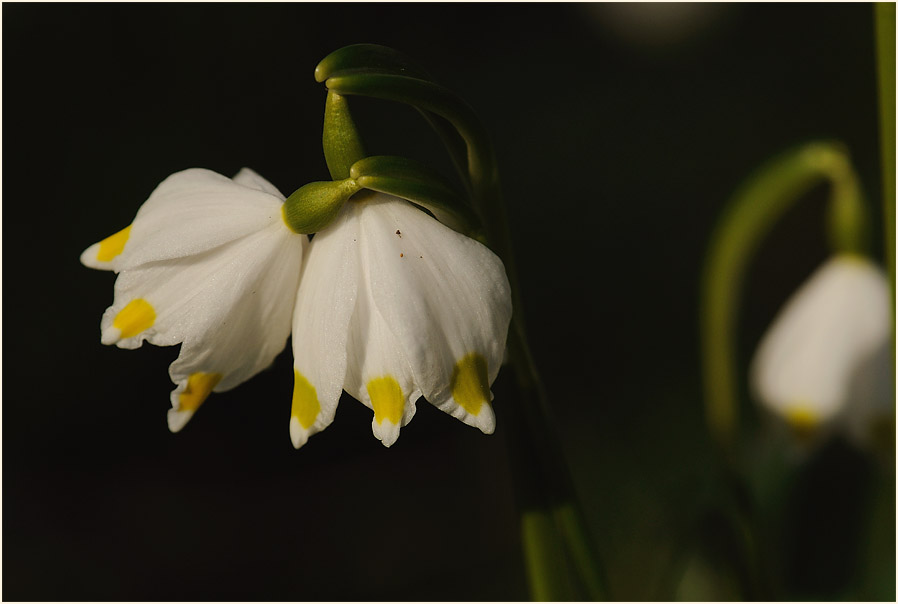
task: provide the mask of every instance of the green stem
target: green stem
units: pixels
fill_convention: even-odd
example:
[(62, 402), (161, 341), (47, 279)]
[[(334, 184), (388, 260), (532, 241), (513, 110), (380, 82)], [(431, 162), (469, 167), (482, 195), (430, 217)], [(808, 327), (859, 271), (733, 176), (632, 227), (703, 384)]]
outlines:
[[(895, 222), (896, 218), (896, 7), (894, 3), (876, 3), (874, 7), (876, 42), (882, 172), (884, 232), (884, 255), (891, 285), (893, 312), (895, 312), (896, 262)], [(880, 448), (884, 453), (884, 482), (876, 488), (868, 524), (868, 545), (866, 555), (866, 597), (885, 600), (895, 597), (894, 573), (895, 561), (895, 549), (890, 537), (895, 533), (895, 421), (884, 431), (891, 437), (884, 439), (886, 446)], [(895, 361), (895, 322), (892, 324), (892, 354)]]
[[(375, 73), (408, 76), (427, 81), (432, 79), (425, 69), (406, 56), (392, 48), (374, 44), (356, 44), (341, 48), (331, 53), (315, 67), (315, 80), (322, 83), (335, 76), (366, 73), (370, 74)], [(442, 117), (424, 109), (418, 108), (423, 117), (440, 137), (447, 148), (454, 166), (460, 176), (466, 190), (470, 194), (470, 184), (467, 172), (467, 153), (465, 145), (452, 125)]]
[(591, 601), (601, 600), (605, 594), (605, 590), (603, 586), (607, 584), (606, 578), (598, 573), (602, 572), (602, 566), (592, 546), (592, 542), (587, 536), (587, 529), (581, 510), (571, 503), (567, 503), (555, 510), (555, 517), (569, 545), (572, 557), (580, 576), (584, 582), (586, 591)]
[[(435, 115), (451, 124), (464, 141), (474, 206), (481, 219), (489, 245), (503, 260), (511, 286), (514, 312), (508, 340), (509, 357), (514, 368), (521, 395), (520, 416), (511, 418), (513, 427), (509, 430), (517, 483), (522, 490), (523, 528), (528, 531), (523, 540), (534, 598), (563, 597), (546, 591), (562, 582), (548, 577), (557, 575), (557, 568), (548, 565), (546, 553), (541, 550), (547, 539), (533, 537), (552, 530), (564, 544), (591, 599), (598, 600), (603, 597), (603, 573), (597, 556), (592, 548), (584, 514), (578, 500), (546, 397), (527, 342), (523, 316), (523, 306), (494, 151), (486, 131), (471, 108), (450, 91), (429, 81), (402, 75), (369, 72), (337, 75), (326, 80), (328, 88), (343, 95), (360, 95), (401, 102)], [(444, 127), (440, 133), (454, 158), (460, 150), (449, 142)]]
[(569, 601), (573, 599), (572, 590), (563, 564), (565, 552), (552, 516), (541, 511), (528, 510), (521, 513), (521, 532), (531, 598), (535, 601)]
[(346, 95), (360, 95), (406, 103), (422, 110), (430, 112), (450, 122), (464, 139), (467, 149), (467, 167), (475, 193), (475, 201), (483, 201), (493, 182), (499, 180), (487, 134), (471, 108), (449, 90), (432, 82), (414, 77), (384, 73), (356, 73), (331, 77), (326, 80), (327, 89)]
[[(885, 228), (883, 246), (886, 264), (892, 286), (892, 310), (895, 310), (895, 3), (883, 2), (874, 5), (876, 26), (876, 64), (879, 87), (879, 121), (880, 143), (882, 150), (882, 197), (883, 223)], [(892, 331), (892, 343), (895, 341), (894, 325)]]
[[(513, 476), (519, 504), (523, 515), (540, 516), (544, 519), (540, 526), (557, 534), (551, 539), (558, 539), (565, 547), (563, 554), (553, 565), (539, 572), (557, 575), (559, 560), (569, 560), (589, 600), (596, 601), (608, 598), (604, 572), (600, 560), (593, 547), (589, 530), (564, 456), (544, 390), (524, 338), (523, 327), (519, 321), (513, 321), (509, 335), (508, 348), (510, 361), (515, 370), (519, 396), (514, 407), (507, 409), (508, 440)], [(524, 539), (525, 554), (528, 564), (545, 558), (543, 553), (530, 551), (537, 543), (531, 539)], [(570, 594), (556, 593), (550, 597), (533, 592), (534, 599), (570, 600)], [(568, 585), (562, 578), (558, 577), (546, 585)]]
[(892, 286), (893, 306), (895, 299), (895, 260), (896, 154), (896, 9), (894, 3), (876, 3), (875, 8), (875, 17), (880, 124), (880, 135), (883, 187), (884, 241), (885, 261)]
[(857, 179), (846, 154), (839, 146), (828, 143), (811, 143), (778, 157), (760, 169), (734, 195), (712, 236), (702, 277), (701, 308), (701, 329), (706, 418), (711, 434), (733, 461), (738, 433), (738, 406), (735, 349), (735, 329), (743, 280), (749, 261), (761, 240), (788, 208), (813, 186), (825, 181), (831, 184), (829, 221), (831, 244), (836, 251), (854, 253), (866, 251), (867, 244), (867, 222)]

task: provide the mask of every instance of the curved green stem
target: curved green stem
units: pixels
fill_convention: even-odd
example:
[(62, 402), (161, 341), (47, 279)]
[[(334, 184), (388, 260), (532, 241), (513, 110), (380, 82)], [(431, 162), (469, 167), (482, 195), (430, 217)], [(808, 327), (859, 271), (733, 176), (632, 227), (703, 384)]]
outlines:
[[(341, 48), (329, 54), (315, 68), (315, 80), (322, 83), (330, 78), (342, 75), (351, 75), (365, 73), (376, 73), (415, 77), (428, 81), (432, 79), (425, 69), (403, 54), (389, 47), (373, 44), (356, 44)], [(423, 108), (417, 108), (427, 122), (440, 137), (447, 148), (454, 166), (460, 176), (467, 193), (471, 193), (467, 170), (467, 154), (465, 143), (447, 120)]]
[[(486, 237), (491, 248), (503, 259), (512, 287), (515, 318), (519, 323), (523, 320), (522, 302), (517, 284), (517, 275), (507, 223), (507, 214), (502, 200), (497, 166), (493, 149), (486, 131), (469, 105), (447, 89), (432, 82), (412, 77), (387, 73), (360, 72), (329, 77), (326, 81), (327, 88), (342, 95), (359, 95), (405, 103), (423, 111), (429, 112), (451, 124), (463, 139), (466, 149), (467, 172), (470, 178), (474, 207), (484, 227)], [(449, 133), (443, 129), (440, 133), (451, 153), (459, 150), (447, 140)]]
[(761, 240), (788, 208), (813, 186), (825, 181), (830, 183), (829, 230), (831, 245), (839, 252), (864, 252), (867, 247), (867, 221), (857, 178), (843, 149), (839, 145), (818, 142), (809, 144), (784, 154), (761, 168), (734, 194), (712, 236), (702, 277), (701, 306), (701, 329), (706, 418), (710, 431), (717, 442), (729, 455), (734, 453), (738, 429), (737, 366), (734, 347), (736, 320), (744, 275), (749, 261)]
[[(592, 547), (591, 540), (542, 385), (527, 343), (523, 317), (523, 307), (494, 152), (485, 129), (470, 106), (446, 88), (425, 79), (397, 73), (391, 67), (388, 71), (364, 69), (335, 71), (325, 80), (328, 89), (343, 95), (360, 95), (405, 103), (420, 111), (440, 135), (457, 167), (463, 164), (462, 181), (470, 185), (473, 205), (483, 225), (488, 245), (503, 259), (511, 287), (514, 312), (508, 340), (509, 359), (514, 367), (521, 396), (520, 414), (509, 413), (511, 458), (522, 511), (522, 536), (532, 593), (535, 599), (570, 599), (569, 582), (562, 578), (563, 559), (571, 561), (585, 591), (592, 600), (603, 599), (605, 582), (598, 557)], [(559, 543), (564, 546), (560, 556), (556, 550)]]
[(314, 71), (315, 80), (320, 83), (336, 74), (350, 72), (369, 72), (392, 73), (430, 79), (428, 73), (422, 67), (400, 52), (390, 47), (374, 44), (363, 43), (346, 46), (332, 52), (319, 62)]
[(439, 221), (453, 229), (475, 239), (483, 239), (478, 217), (473, 213), (464, 197), (447, 181), (439, 174), (420, 163), (404, 157), (388, 156), (370, 156), (353, 164), (350, 170), (350, 176), (363, 188), (388, 194), (405, 199), (430, 211)]
[[(514, 313), (508, 341), (509, 357), (516, 370), (518, 384), (522, 394), (521, 417), (516, 420), (519, 430), (511, 430), (527, 436), (526, 442), (513, 443), (515, 463), (521, 465), (516, 482), (539, 486), (525, 489), (522, 505), (528, 519), (523, 526), (528, 532), (524, 540), (525, 554), (533, 581), (534, 597), (539, 598), (551, 595), (543, 589), (559, 583), (545, 579), (555, 571), (540, 566), (546, 559), (540, 544), (546, 540), (533, 537), (551, 528), (565, 544), (591, 599), (601, 599), (604, 582), (598, 557), (591, 548), (585, 517), (578, 501), (542, 386), (527, 343), (523, 318), (523, 307), (494, 153), (486, 131), (470, 107), (450, 91), (431, 82), (408, 76), (378, 73), (357, 73), (331, 77), (325, 82), (329, 89), (344, 95), (362, 95), (405, 103), (448, 122), (460, 135), (465, 144), (467, 171), (471, 185), (475, 210), (480, 216), (489, 245), (503, 259), (512, 289)], [(447, 133), (444, 128), (441, 134), (451, 153), (459, 151), (447, 142)], [(557, 522), (556, 511), (563, 508), (561, 525)]]
[(361, 72), (353, 74), (332, 76), (325, 81), (328, 89), (344, 95), (360, 95), (405, 103), (437, 115), (451, 123), (465, 141), (467, 152), (467, 169), (475, 194), (475, 202), (483, 202), (498, 182), (498, 175), (487, 133), (470, 107), (449, 90), (432, 82), (414, 77), (384, 73)]

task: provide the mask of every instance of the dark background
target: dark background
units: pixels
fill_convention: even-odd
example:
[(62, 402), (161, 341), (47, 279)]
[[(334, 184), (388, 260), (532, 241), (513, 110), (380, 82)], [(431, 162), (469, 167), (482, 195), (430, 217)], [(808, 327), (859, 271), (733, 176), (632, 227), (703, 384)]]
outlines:
[[(500, 164), (533, 349), (558, 420), (558, 428), (616, 599), (672, 599), (683, 566), (697, 546), (707, 497), (716, 483), (714, 454), (703, 424), (697, 328), (699, 273), (711, 229), (733, 188), (764, 159), (795, 144), (819, 137), (842, 140), (850, 149), (873, 208), (880, 207), (872, 5), (353, 5), (92, 5), (4, 4), (3, 9), (3, 599), (92, 600), (525, 599), (527, 594), (503, 421), (504, 410), (515, 404), (512, 374), (505, 368), (494, 386), (498, 431), (488, 438), (423, 403), (395, 446), (387, 451), (370, 433), (370, 411), (345, 395), (333, 425), (295, 452), (287, 435), (292, 381), (288, 351), (267, 371), (230, 392), (213, 396), (181, 434), (167, 432), (172, 348), (117, 349), (99, 344), (99, 317), (112, 300), (113, 275), (83, 268), (77, 258), (85, 247), (127, 225), (154, 187), (173, 171), (202, 166), (230, 176), (249, 165), (288, 194), (306, 182), (328, 178), (320, 146), (325, 89), (311, 77), (316, 63), (332, 50), (358, 41), (391, 45), (416, 59), (475, 108), (492, 134)], [(869, 550), (867, 523), (881, 487), (877, 463), (836, 442), (800, 473), (777, 598), (894, 598), (894, 507), (883, 526), (884, 550)], [(788, 214), (751, 266), (740, 324), (743, 362), (786, 296), (826, 257), (821, 190)], [(413, 110), (360, 98), (351, 104), (371, 152), (415, 155), (452, 174), (440, 146)]]

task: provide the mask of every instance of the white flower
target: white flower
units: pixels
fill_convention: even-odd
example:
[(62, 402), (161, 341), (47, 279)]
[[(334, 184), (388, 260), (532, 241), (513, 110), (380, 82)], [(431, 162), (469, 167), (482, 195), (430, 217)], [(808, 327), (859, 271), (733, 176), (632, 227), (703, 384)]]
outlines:
[(303, 255), (308, 238), (290, 231), (282, 216), (283, 194), (253, 171), (244, 168), (233, 180), (204, 169), (192, 169), (174, 174), (162, 182), (140, 208), (131, 226), (86, 249), (80, 260), (88, 267), (117, 271), (114, 301), (101, 318), (102, 342), (133, 350), (145, 340), (157, 345), (182, 344), (178, 359), (168, 369), (176, 388), (172, 393), (168, 421), (171, 431), (179, 431), (212, 391), (221, 392), (235, 387), (271, 364), (276, 355), (284, 348), (290, 329)]
[(894, 404), (894, 367), (891, 348), (892, 316), (889, 285), (883, 270), (859, 256), (841, 255), (829, 260), (792, 296), (761, 341), (752, 366), (752, 385), (760, 401), (803, 433), (842, 425), (857, 437), (879, 416), (892, 412)]
[(293, 320), (294, 390), (290, 429), (293, 444), (297, 448), (332, 422), (342, 389), (373, 410), (372, 429), (386, 447), (397, 441), (399, 430), (413, 418), (416, 400), (422, 396), (443, 411), (490, 434), (495, 426), (490, 388), (501, 366), (511, 312), (510, 288), (501, 260), (483, 245), (452, 230), (404, 200), (381, 194), (366, 194), (353, 196), (330, 226), (315, 235), (307, 252)]

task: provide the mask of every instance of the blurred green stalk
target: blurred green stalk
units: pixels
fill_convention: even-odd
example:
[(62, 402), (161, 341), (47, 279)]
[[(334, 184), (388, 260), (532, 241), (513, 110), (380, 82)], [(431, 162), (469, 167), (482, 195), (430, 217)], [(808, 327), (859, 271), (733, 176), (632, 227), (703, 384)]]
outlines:
[(896, 8), (894, 3), (878, 3), (874, 5), (876, 37), (879, 100), (883, 191), (884, 233), (884, 251), (886, 264), (892, 285), (893, 305), (895, 301), (895, 260), (896, 148)]
[(564, 549), (551, 515), (538, 511), (524, 511), (521, 516), (521, 533), (530, 594), (533, 601), (561, 601), (574, 599), (564, 564)]

